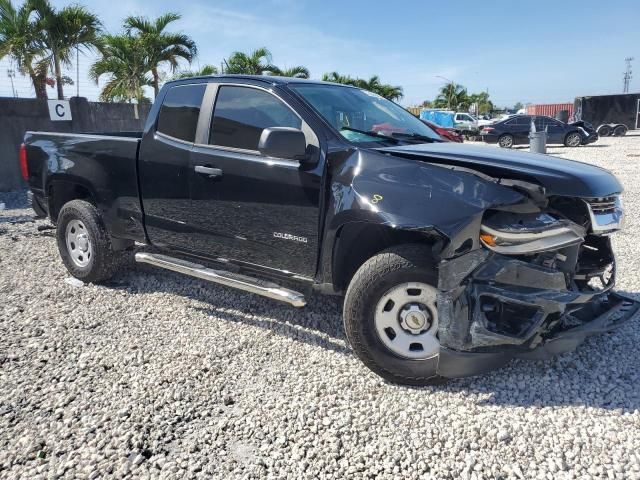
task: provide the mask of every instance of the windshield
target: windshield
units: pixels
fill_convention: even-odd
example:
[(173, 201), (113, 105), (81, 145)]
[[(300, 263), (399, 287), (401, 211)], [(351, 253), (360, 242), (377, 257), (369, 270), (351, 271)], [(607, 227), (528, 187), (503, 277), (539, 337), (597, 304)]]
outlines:
[(441, 137), (417, 118), (394, 103), (376, 94), (356, 88), (336, 85), (312, 84), (295, 84), (289, 86), (294, 90), (304, 99), (347, 140), (357, 143), (383, 141), (388, 137), (396, 139), (413, 138), (417, 140), (432, 141), (441, 141)]

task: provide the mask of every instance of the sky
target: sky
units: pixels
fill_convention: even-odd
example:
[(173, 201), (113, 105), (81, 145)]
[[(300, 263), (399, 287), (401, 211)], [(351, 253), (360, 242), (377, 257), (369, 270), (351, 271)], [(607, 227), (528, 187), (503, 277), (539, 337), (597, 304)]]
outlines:
[[(379, 76), (383, 82), (403, 86), (405, 95), (400, 104), (414, 105), (435, 97), (446, 79), (462, 84), (471, 92), (488, 91), (496, 106), (511, 106), (517, 102), (528, 103), (572, 102), (575, 96), (622, 92), (624, 57), (634, 57), (635, 74), (631, 81), (631, 91), (640, 91), (640, 3), (636, 0), (619, 0), (614, 2), (561, 0), (509, 1), (500, 0), (440, 2), (433, 1), (289, 0), (232, 1), (228, 0), (192, 0), (180, 2), (173, 0), (86, 0), (79, 2), (100, 16), (107, 30), (112, 33), (120, 31), (123, 17), (130, 15), (154, 16), (171, 11), (182, 14), (182, 19), (171, 26), (171, 30), (186, 33), (196, 41), (200, 52), (194, 66), (209, 64), (218, 65), (235, 50), (246, 51), (265, 46), (272, 52), (274, 64), (283, 67), (305, 65), (313, 78), (321, 78), (323, 73), (334, 71), (359, 77)], [(85, 75), (94, 57), (80, 54), (80, 94), (95, 100), (100, 89)], [(0, 95), (11, 95), (11, 86), (5, 72), (11, 63), (6, 59), (0, 61)], [(15, 78), (14, 85), (21, 96), (30, 96), (28, 80)], [(71, 1), (52, 0), (60, 8)], [(76, 86), (67, 88), (75, 95)]]

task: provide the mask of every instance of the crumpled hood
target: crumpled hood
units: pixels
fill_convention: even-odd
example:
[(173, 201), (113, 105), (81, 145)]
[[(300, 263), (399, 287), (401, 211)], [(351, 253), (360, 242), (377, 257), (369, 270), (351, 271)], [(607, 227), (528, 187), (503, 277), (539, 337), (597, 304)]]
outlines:
[(492, 177), (517, 179), (536, 182), (545, 188), (548, 195), (556, 195), (578, 197), (603, 197), (622, 192), (622, 186), (613, 174), (602, 168), (576, 161), (546, 155), (482, 146), (477, 146), (445, 142), (387, 147), (376, 150), (406, 158), (413, 158), (436, 164), (455, 166), (475, 170)]

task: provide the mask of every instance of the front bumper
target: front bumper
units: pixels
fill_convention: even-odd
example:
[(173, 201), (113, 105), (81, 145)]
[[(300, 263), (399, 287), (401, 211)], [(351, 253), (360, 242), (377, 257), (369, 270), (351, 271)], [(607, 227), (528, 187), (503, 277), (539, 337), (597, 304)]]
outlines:
[(441, 262), (439, 272), (439, 295), (438, 299), (439, 335), (441, 346), (438, 373), (445, 377), (453, 378), (479, 374), (501, 366), (513, 358), (544, 359), (573, 350), (589, 336), (613, 330), (628, 322), (640, 308), (640, 302), (625, 298), (611, 291), (615, 282), (615, 270), (610, 252), (602, 255), (602, 263), (609, 262), (610, 267), (605, 276), (603, 267), (592, 261), (586, 275), (605, 279), (598, 288), (587, 285), (584, 271), (568, 273), (556, 265), (552, 267), (479, 249), (457, 258)]
[(535, 360), (547, 360), (557, 355), (573, 351), (591, 335), (609, 332), (622, 327), (631, 320), (640, 308), (640, 303), (611, 292), (609, 295), (614, 305), (590, 322), (559, 333), (548, 338), (539, 346), (527, 351), (506, 350), (501, 352), (467, 352), (441, 347), (438, 368), (438, 375), (449, 378), (458, 378), (481, 374), (503, 366), (514, 358), (521, 358)]

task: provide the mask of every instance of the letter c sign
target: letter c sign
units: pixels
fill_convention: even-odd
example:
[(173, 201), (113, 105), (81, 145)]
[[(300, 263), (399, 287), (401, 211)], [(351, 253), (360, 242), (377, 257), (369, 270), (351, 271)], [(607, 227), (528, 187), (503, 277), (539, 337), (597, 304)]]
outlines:
[(71, 111), (69, 101), (63, 100), (48, 100), (48, 105), (50, 117), (51, 121), (71, 121), (72, 119)]

